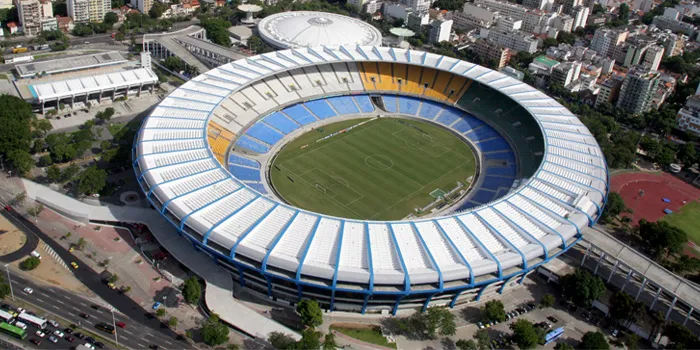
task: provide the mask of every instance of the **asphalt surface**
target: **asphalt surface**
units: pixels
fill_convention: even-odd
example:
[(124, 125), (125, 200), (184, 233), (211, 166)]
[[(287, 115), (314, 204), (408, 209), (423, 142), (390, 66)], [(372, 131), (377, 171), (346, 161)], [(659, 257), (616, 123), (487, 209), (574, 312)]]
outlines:
[(39, 242), (37, 236), (31, 233), (26, 233), (26, 241), (24, 245), (18, 250), (2, 256), (0, 256), (0, 262), (7, 263), (15, 261), (24, 257), (29, 256), (32, 251), (36, 250)]
[[(28, 236), (35, 235), (49, 245), (69, 267), (71, 262), (75, 262), (79, 265), (79, 269), (71, 269), (76, 278), (101, 298), (123, 314), (122, 319), (128, 325), (136, 325), (135, 329), (139, 329), (139, 333), (133, 334), (153, 334), (154, 338), (144, 338), (140, 336), (142, 342), (157, 338), (163, 342), (157, 345), (166, 348), (187, 348), (186, 344), (175, 341), (176, 333), (153, 317), (153, 310), (143, 308), (129, 297), (109, 288), (100, 278), (98, 273), (49, 237), (28, 220), (13, 210), (9, 212), (3, 209), (0, 213)], [(47, 288), (25, 281), (21, 288), (17, 287), (13, 284), (16, 297), (27, 284), (35, 289), (36, 295), (27, 295), (28, 300), (43, 299), (35, 303), (40, 306), (48, 305), (48, 311), (64, 311), (58, 302), (63, 300), (47, 296), (60, 292), (68, 294), (66, 299), (79, 297), (77, 295), (55, 288)], [(83, 312), (90, 314), (90, 302), (82, 302), (88, 305), (87, 309), (80, 303), (70, 306), (81, 310), (72, 309), (72, 314)], [(36, 292), (42, 289), (47, 290), (42, 298), (42, 294)], [(54, 298), (59, 305), (52, 304)], [(131, 338), (127, 334), (125, 343)], [(138, 350), (142, 346), (133, 346)], [(111, 313), (109, 313), (109, 320), (111, 323)], [(18, 278), (17, 283), (23, 282)], [(71, 321), (75, 318), (66, 318)], [(171, 346), (168, 342), (175, 344)], [(40, 305), (41, 301), (45, 303)]]

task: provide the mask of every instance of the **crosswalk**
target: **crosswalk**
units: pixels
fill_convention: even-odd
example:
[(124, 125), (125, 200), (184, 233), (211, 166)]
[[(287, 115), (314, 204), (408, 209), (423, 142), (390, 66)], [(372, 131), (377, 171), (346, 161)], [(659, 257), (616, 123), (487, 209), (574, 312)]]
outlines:
[(52, 248), (42, 241), (40, 241), (40, 245), (42, 250), (55, 259), (59, 265), (68, 270), (70, 270), (68, 266), (58, 255)]

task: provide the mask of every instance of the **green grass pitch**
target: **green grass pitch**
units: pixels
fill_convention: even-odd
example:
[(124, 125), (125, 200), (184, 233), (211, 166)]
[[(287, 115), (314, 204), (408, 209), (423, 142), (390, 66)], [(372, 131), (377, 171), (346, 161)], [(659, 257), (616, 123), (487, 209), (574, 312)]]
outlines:
[(700, 202), (694, 201), (681, 207), (680, 211), (664, 216), (661, 220), (666, 222), (675, 227), (682, 229), (688, 234), (688, 238), (696, 244), (700, 244), (700, 230), (697, 229), (700, 227)]
[(424, 121), (392, 118), (381, 118), (320, 142), (316, 140), (368, 119), (355, 119), (329, 125), (302, 135), (284, 147), (274, 160), (270, 172), (271, 183), (279, 195), (287, 202), (298, 207), (325, 214), (354, 219), (390, 220), (400, 219), (433, 201), (430, 193), (438, 189), (449, 190), (475, 173), (475, 157), (471, 149), (464, 141), (445, 128)]

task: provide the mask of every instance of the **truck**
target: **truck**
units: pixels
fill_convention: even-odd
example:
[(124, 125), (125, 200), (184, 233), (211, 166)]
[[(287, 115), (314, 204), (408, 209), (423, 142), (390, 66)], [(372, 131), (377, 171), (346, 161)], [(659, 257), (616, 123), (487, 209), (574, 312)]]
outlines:
[(29, 50), (25, 47), (16, 47), (12, 49), (12, 52), (16, 54), (17, 53), (23, 53), (28, 51)]

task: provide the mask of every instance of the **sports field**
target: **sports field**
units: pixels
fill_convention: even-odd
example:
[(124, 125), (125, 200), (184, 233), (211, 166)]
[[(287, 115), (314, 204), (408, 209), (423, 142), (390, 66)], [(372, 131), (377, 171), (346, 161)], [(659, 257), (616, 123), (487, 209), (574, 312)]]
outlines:
[(696, 244), (700, 244), (700, 202), (694, 201), (681, 207), (678, 211), (664, 217), (662, 220), (667, 222), (673, 226), (682, 229), (688, 234), (688, 238)]
[(400, 219), (431, 202), (435, 196), (449, 191), (455, 187), (458, 181), (466, 184), (465, 180), (475, 173), (475, 156), (467, 144), (457, 136), (442, 127), (422, 121), (391, 118), (380, 118), (316, 143), (316, 141), (326, 136), (345, 129), (369, 119), (356, 119), (328, 125), (302, 135), (284, 147), (272, 164), (270, 175), (272, 184), (280, 196), (289, 203), (298, 207), (330, 215), (359, 219), (390, 220)]

